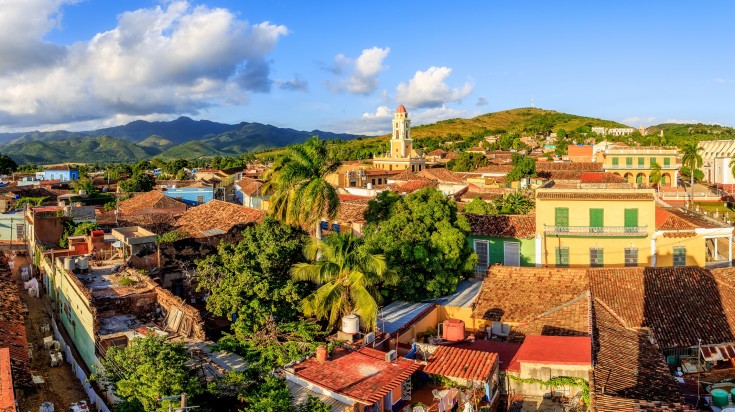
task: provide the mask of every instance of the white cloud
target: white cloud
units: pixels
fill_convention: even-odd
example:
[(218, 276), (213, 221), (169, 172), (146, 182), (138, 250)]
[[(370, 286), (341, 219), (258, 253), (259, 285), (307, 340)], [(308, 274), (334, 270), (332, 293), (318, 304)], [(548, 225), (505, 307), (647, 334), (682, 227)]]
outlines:
[(705, 122), (698, 120), (692, 120), (672, 119), (668, 119), (663, 122), (663, 123), (667, 123), (684, 124), (695, 124), (702, 123), (704, 124)]
[[(288, 34), (287, 27), (266, 22), (252, 25), (226, 9), (191, 5), (185, 1), (172, 1), (153, 8), (130, 11), (120, 14), (116, 27), (69, 46), (54, 45), (43, 41), (43, 36), (59, 24), (61, 7), (71, 0), (5, 0), (0, 18), (0, 91), (0, 123), (12, 127), (70, 124), (98, 120), (103, 123), (110, 119), (175, 114), (194, 114), (215, 104), (247, 102), (249, 92), (268, 92), (274, 82), (270, 77), (270, 61), (266, 57), (276, 46), (280, 38)], [(26, 49), (39, 51), (34, 54)]]
[(467, 118), (472, 116), (473, 114), (465, 110), (459, 110), (450, 108), (445, 105), (440, 105), (442, 106), (430, 108), (422, 111), (415, 111), (408, 114), (412, 120), (412, 125), (421, 125), (435, 123), (439, 121), (455, 118)]
[(624, 124), (633, 125), (641, 123), (652, 124), (655, 119), (655, 117), (648, 117), (644, 118), (636, 116), (632, 116), (634, 117), (629, 117), (621, 120), (623, 121), (620, 121)]
[(390, 109), (386, 106), (381, 106), (377, 108), (375, 113), (369, 113), (367, 112), (363, 113), (362, 118), (367, 119), (379, 119), (392, 118), (393, 114)]
[(451, 75), (452, 69), (448, 67), (432, 67), (425, 71), (417, 71), (412, 79), (407, 83), (401, 83), (396, 87), (397, 95), (396, 100), (411, 108), (427, 108), (440, 107), (445, 103), (457, 101), (469, 95), (472, 91), (473, 87), (471, 83), (467, 81), (461, 88), (452, 88), (444, 82)]
[(714, 82), (721, 84), (728, 84), (735, 83), (735, 81), (732, 79), (716, 78), (715, 77)]
[(335, 82), (327, 82), (327, 87), (332, 91), (338, 93), (349, 92), (347, 93), (368, 95), (374, 92), (378, 86), (378, 78), (381, 72), (386, 68), (383, 64), (384, 59), (388, 56), (391, 48), (387, 48), (371, 47), (373, 48), (363, 50), (360, 56), (354, 60), (349, 58), (342, 54), (338, 54), (335, 58), (334, 65), (328, 68), (328, 70), (338, 75), (348, 74), (347, 78), (342, 78)]
[(487, 99), (483, 97), (479, 97), (477, 101), (476, 106), (484, 106), (489, 104), (488, 100)]

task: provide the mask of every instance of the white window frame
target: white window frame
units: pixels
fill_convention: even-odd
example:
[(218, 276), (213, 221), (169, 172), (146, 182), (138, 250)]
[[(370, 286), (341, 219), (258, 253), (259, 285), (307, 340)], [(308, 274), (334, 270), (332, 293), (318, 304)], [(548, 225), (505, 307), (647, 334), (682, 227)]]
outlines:
[[(473, 242), (473, 249), (478, 256), (478, 262), (475, 268), (475, 272), (479, 274), (486, 272), (489, 265), (490, 258), (489, 245), (489, 240), (475, 239)], [(481, 257), (478, 252), (479, 248), (483, 248), (485, 252), (485, 263), (483, 268), (481, 260), (480, 262)]]
[[(520, 242), (505, 241), (503, 244), (503, 262), (504, 266), (508, 266), (521, 267), (521, 247)], [(509, 261), (508, 246), (517, 247), (517, 261)]]

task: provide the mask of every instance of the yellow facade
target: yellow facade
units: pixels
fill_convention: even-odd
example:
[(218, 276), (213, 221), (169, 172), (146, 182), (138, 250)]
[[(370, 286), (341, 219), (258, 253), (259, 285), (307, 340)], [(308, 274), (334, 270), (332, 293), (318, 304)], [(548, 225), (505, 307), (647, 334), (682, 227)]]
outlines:
[(410, 134), (410, 120), (407, 112), (404, 106), (400, 105), (395, 113), (392, 125), (393, 131), (391, 135), (390, 146), (389, 152), (385, 156), (373, 158), (373, 163), (376, 168), (389, 171), (398, 170), (409, 170), (412, 172), (418, 172), (425, 169), (426, 160), (421, 151), (413, 149), (412, 140)]
[(655, 206), (654, 191), (649, 189), (557, 189), (537, 189), (536, 206), (536, 231), (542, 236), (541, 247), (541, 265), (548, 266), (588, 267), (593, 266), (607, 267), (626, 266), (626, 256), (629, 266), (647, 266), (651, 264), (651, 237), (655, 230)]
[(683, 248), (685, 259), (684, 266), (695, 266), (704, 267), (706, 262), (706, 255), (705, 238), (699, 235), (684, 237), (671, 237), (662, 235), (658, 235), (655, 240), (656, 248), (656, 266), (674, 266), (674, 261), (675, 249), (679, 248)]
[(604, 156), (603, 166), (604, 170), (625, 178), (631, 183), (643, 185), (649, 185), (652, 171), (652, 164), (657, 163), (661, 168), (662, 179), (659, 186), (666, 186), (677, 187), (678, 171), (680, 167), (678, 160), (678, 153), (677, 149), (651, 147), (647, 148), (633, 147), (616, 147), (607, 150)]

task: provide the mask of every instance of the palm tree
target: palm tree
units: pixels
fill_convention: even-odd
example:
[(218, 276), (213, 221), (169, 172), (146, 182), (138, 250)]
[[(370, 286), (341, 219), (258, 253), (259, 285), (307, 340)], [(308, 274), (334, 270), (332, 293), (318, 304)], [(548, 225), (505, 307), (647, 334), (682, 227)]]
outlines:
[(662, 179), (662, 167), (657, 162), (653, 162), (651, 165), (651, 172), (649, 176), (650, 183), (658, 189), (660, 183)]
[(317, 239), (321, 239), (320, 223), (322, 218), (335, 219), (339, 205), (339, 199), (335, 188), (326, 180), (326, 176), (336, 171), (341, 166), (339, 162), (329, 162), (326, 141), (321, 141), (316, 137), (312, 137), (303, 144), (289, 147), (284, 155), (276, 160), (273, 166), (265, 176), (268, 181), (263, 189), (267, 190), (274, 189), (274, 193), (271, 199), (271, 211), (276, 218), (286, 223), (315, 227), (315, 235)]
[(703, 162), (701, 155), (699, 153), (703, 148), (695, 142), (689, 142), (684, 145), (682, 149), (682, 164), (689, 168), (691, 180), (690, 191), (690, 200), (693, 206), (694, 195), (693, 193), (694, 185), (694, 180), (695, 170), (702, 166)]
[(291, 268), (291, 275), (296, 280), (313, 282), (321, 285), (317, 290), (302, 301), (302, 309), (306, 315), (328, 320), (330, 326), (334, 327), (342, 316), (353, 313), (359, 316), (366, 327), (373, 328), (376, 324), (378, 305), (382, 299), (376, 287), (378, 283), (395, 284), (397, 279), (395, 272), (388, 270), (384, 255), (368, 253), (363, 246), (363, 240), (350, 233), (333, 235), (322, 241), (313, 242), (306, 250), (306, 255), (313, 263), (298, 263)]

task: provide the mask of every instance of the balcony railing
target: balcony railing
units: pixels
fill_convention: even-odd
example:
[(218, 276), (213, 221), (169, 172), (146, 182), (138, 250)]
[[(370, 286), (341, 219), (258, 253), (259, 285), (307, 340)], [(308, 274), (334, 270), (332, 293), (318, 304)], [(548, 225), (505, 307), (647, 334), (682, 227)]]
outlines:
[[(653, 168), (649, 165), (636, 165), (638, 164), (632, 165), (620, 164), (616, 165), (610, 164), (604, 164), (603, 167), (605, 170), (616, 169), (614, 170), (623, 169), (629, 169), (634, 170), (638, 169), (642, 170), (647, 169), (649, 170)], [(675, 164), (671, 165), (660, 165), (662, 170), (674, 170), (680, 168), (680, 164)]]
[(544, 225), (545, 235), (551, 235), (581, 237), (645, 237), (648, 233), (648, 226), (637, 226), (633, 227), (623, 226), (606, 226), (602, 227), (580, 226), (556, 226)]

